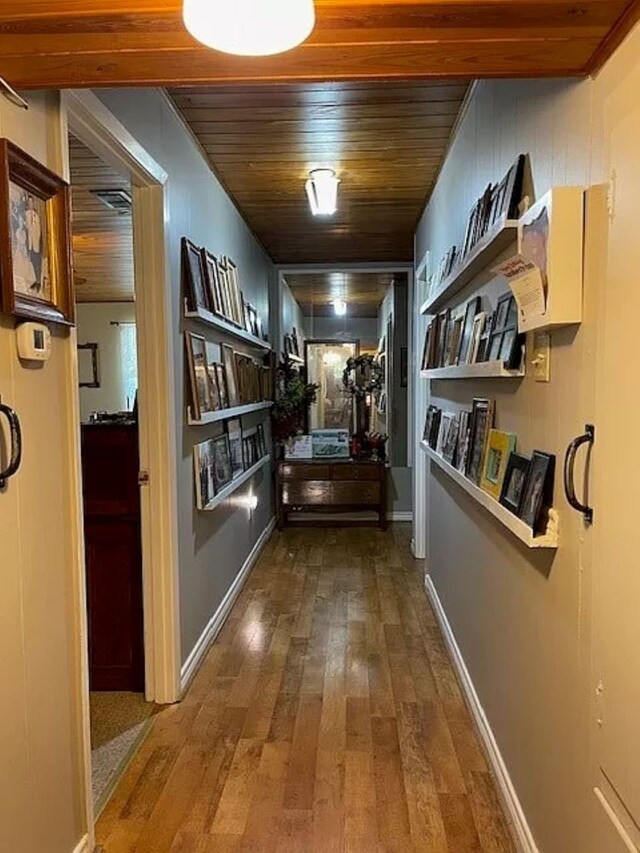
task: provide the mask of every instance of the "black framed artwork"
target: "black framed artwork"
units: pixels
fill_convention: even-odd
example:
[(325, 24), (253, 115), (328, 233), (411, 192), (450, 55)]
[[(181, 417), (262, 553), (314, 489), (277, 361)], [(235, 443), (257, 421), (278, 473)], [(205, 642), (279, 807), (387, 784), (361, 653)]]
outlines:
[(200, 308), (207, 310), (212, 308), (208, 297), (206, 280), (201, 249), (184, 236), (182, 242), (183, 277), (188, 307), (192, 311), (196, 311)]
[(487, 361), (502, 361), (510, 369), (519, 369), (522, 359), (522, 349), (524, 342), (524, 336), (518, 333), (517, 307), (514, 296), (509, 292), (499, 298), (493, 317), (492, 329), (488, 339)]
[(531, 459), (512, 451), (508, 461), (499, 502), (508, 509), (515, 515), (519, 515), (523, 499), (531, 464)]
[(472, 338), (475, 315), (479, 312), (481, 304), (481, 298), (478, 296), (470, 299), (466, 306), (458, 356), (457, 363), (461, 365), (466, 364), (469, 353)]
[(529, 473), (518, 516), (536, 533), (544, 532), (548, 509), (552, 505), (553, 493), (553, 485), (555, 470), (555, 455), (535, 450), (532, 456)]
[(481, 474), (483, 467), (485, 451), (489, 430), (493, 428), (495, 408), (495, 401), (482, 398), (474, 398), (472, 405), (469, 450), (467, 465), (467, 476), (472, 482), (479, 484)]

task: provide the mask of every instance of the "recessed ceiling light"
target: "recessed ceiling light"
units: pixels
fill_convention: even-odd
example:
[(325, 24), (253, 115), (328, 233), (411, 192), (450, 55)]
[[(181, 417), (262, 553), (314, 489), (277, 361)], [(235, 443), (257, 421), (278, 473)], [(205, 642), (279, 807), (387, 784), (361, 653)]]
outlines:
[(310, 176), (305, 185), (310, 207), (313, 215), (331, 215), (335, 213), (337, 209), (337, 198), (338, 186), (340, 182), (333, 169), (327, 168), (322, 168), (310, 171)]
[(183, 16), (185, 25), (191, 35), (206, 46), (226, 53), (245, 56), (259, 56), (276, 54), (289, 50), (304, 41), (311, 33), (315, 24), (314, 0), (232, 0), (183, 0)]

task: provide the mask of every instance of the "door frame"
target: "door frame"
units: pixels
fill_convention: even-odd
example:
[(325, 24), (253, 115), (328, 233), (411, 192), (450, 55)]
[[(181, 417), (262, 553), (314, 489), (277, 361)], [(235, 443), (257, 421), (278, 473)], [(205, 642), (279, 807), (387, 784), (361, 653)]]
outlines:
[[(147, 153), (91, 90), (68, 90), (60, 93), (60, 121), (59, 144), (65, 179), (70, 180), (68, 133), (72, 133), (88, 148), (131, 180), (133, 201), (133, 232), (139, 386), (138, 401), (141, 472), (148, 472), (148, 484), (141, 488), (141, 509), (145, 674), (145, 699), (161, 704), (173, 703), (180, 699), (180, 659), (176, 443), (170, 265), (164, 225), (168, 218), (166, 184), (169, 177), (162, 167)], [(87, 824), (91, 840), (94, 820), (91, 790), (91, 758), (85, 568), (80, 443), (79, 385), (76, 346), (70, 347), (70, 373), (74, 386), (69, 397), (75, 423), (72, 476), (76, 498), (77, 548), (73, 558), (78, 596), (82, 690), (81, 703)], [(76, 330), (72, 331), (72, 344), (77, 344)]]

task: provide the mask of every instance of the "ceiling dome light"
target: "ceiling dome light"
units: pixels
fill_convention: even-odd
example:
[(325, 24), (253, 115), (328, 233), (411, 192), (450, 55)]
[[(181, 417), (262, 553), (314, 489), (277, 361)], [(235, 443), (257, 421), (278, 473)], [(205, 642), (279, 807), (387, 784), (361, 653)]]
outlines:
[(314, 0), (235, 0), (183, 0), (183, 15), (185, 26), (192, 36), (208, 47), (227, 53), (245, 56), (264, 56), (284, 52), (303, 42), (311, 33), (315, 24)]
[(337, 198), (338, 186), (340, 182), (333, 170), (328, 168), (311, 170), (309, 179), (305, 186), (311, 210), (314, 215), (331, 215), (335, 213), (337, 209)]
[(345, 316), (347, 312), (347, 304), (345, 300), (341, 299), (337, 299), (333, 301), (334, 312), (336, 316)]

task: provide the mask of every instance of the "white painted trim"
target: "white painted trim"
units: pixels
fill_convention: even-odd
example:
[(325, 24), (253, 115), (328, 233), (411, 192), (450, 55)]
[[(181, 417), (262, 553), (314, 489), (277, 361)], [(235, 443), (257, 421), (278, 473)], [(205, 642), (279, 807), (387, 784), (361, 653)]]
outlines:
[(223, 626), (247, 578), (265, 545), (275, 528), (275, 517), (269, 523), (257, 540), (244, 563), (216, 611), (213, 615), (190, 653), (181, 668), (181, 694), (185, 692), (200, 666), (205, 655)]
[(89, 835), (85, 835), (76, 846), (72, 852), (73, 853), (92, 853), (92, 847), (90, 843)]
[(413, 522), (413, 511), (393, 511), (391, 512), (387, 512), (387, 520), (394, 522)]
[(501, 802), (508, 816), (515, 843), (521, 853), (539, 853), (538, 849), (530, 829), (507, 768), (463, 657), (431, 577), (427, 574), (425, 578), (426, 593), (433, 608), (476, 726), (495, 777)]

